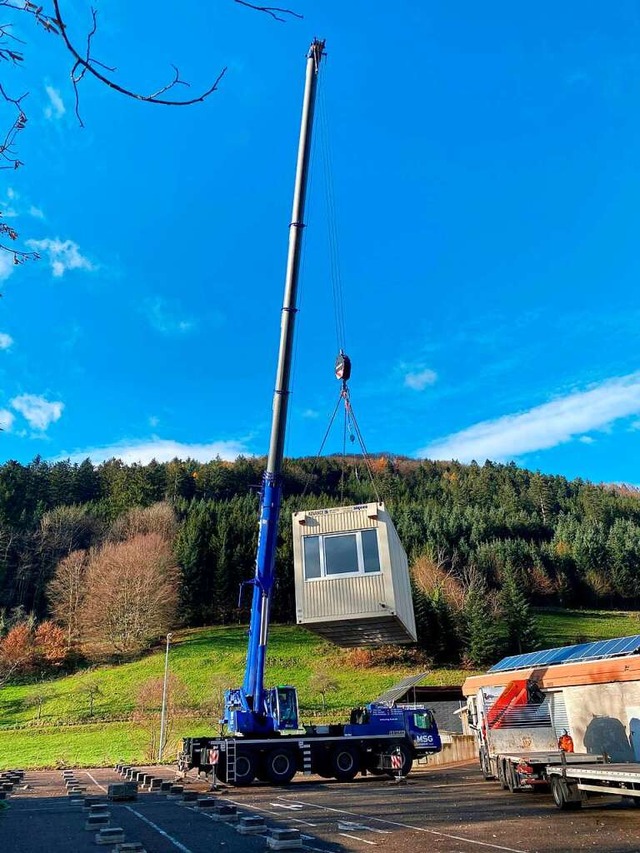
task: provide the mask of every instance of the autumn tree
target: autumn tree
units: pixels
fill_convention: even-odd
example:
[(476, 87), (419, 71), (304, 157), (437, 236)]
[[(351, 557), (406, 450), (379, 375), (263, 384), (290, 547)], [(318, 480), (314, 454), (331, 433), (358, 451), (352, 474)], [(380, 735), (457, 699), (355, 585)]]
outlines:
[(58, 667), (62, 665), (66, 658), (68, 651), (65, 632), (51, 620), (46, 620), (37, 626), (34, 637), (34, 641), (35, 651), (38, 661), (46, 667)]
[(0, 643), (0, 685), (7, 682), (16, 675), (30, 672), (34, 667), (36, 660), (36, 652), (32, 625), (25, 621), (13, 626)]
[(124, 541), (138, 535), (156, 534), (169, 543), (173, 543), (177, 530), (177, 521), (175, 511), (169, 502), (158, 502), (146, 507), (134, 507), (121, 515), (112, 524), (109, 533), (109, 540), (115, 542)]
[(104, 654), (130, 655), (148, 648), (154, 640), (165, 634), (175, 620), (178, 598), (178, 572), (170, 544), (157, 533), (138, 535), (124, 542), (109, 543), (92, 555), (87, 568), (79, 619), (86, 652), (94, 657)]
[(82, 550), (72, 552), (58, 563), (53, 579), (49, 585), (47, 593), (54, 618), (65, 628), (66, 646), (67, 650), (80, 641), (80, 615), (84, 592), (84, 581), (89, 560), (89, 552)]

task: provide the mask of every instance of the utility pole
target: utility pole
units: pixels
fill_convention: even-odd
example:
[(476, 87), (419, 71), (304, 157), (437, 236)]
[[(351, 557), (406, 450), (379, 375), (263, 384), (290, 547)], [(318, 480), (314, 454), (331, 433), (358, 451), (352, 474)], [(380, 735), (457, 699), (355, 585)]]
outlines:
[(161, 718), (160, 738), (158, 752), (158, 763), (162, 761), (163, 750), (166, 730), (166, 716), (168, 676), (168, 672), (169, 652), (172, 634), (168, 633), (166, 637), (166, 643), (165, 662), (163, 686)]

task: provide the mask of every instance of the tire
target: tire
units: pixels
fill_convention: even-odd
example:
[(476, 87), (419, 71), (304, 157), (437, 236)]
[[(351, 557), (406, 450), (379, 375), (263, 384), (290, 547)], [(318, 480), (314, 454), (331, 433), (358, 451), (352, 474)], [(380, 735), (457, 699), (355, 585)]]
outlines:
[(290, 750), (283, 748), (275, 748), (265, 756), (265, 771), (269, 781), (273, 784), (278, 785), (286, 785), (291, 781), (297, 770), (296, 760), (294, 755)]
[(494, 777), (491, 771), (490, 765), (486, 751), (484, 748), (481, 748), (479, 752), (479, 761), (482, 775), (485, 781), (491, 781)]
[[(399, 774), (403, 777), (408, 776), (411, 771), (413, 764), (413, 759), (409, 751), (405, 745), (400, 744), (397, 748), (402, 757), (402, 766)], [(394, 778), (398, 775), (397, 771), (387, 771), (389, 776)]]
[(238, 751), (236, 755), (235, 772), (235, 780), (234, 784), (239, 787), (244, 787), (250, 785), (256, 777), (257, 767), (256, 757), (252, 753), (243, 751)]
[(341, 782), (348, 782), (353, 780), (359, 771), (360, 767), (360, 757), (358, 751), (355, 747), (348, 745), (335, 747), (331, 754), (330, 761), (332, 776)]
[(559, 776), (553, 776), (551, 780), (551, 790), (554, 802), (557, 808), (564, 811), (569, 810), (575, 810), (581, 807), (581, 801), (571, 801), (569, 798), (569, 789), (565, 780)]

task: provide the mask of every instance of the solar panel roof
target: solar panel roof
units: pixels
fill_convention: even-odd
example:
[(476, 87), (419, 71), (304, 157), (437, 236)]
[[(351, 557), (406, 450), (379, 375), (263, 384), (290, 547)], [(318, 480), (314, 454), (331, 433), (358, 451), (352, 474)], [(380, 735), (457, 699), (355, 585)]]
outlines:
[(509, 670), (525, 669), (537, 666), (545, 666), (562, 664), (571, 662), (603, 659), (634, 654), (640, 652), (640, 635), (573, 645), (506, 657), (491, 668), (488, 672), (501, 672)]

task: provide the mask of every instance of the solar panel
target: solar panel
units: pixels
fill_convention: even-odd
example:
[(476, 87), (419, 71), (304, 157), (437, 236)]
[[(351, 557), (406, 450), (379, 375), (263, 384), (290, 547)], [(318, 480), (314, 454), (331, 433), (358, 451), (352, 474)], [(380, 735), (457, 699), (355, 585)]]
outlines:
[(506, 657), (491, 668), (488, 672), (499, 672), (579, 661), (604, 659), (619, 656), (634, 654), (640, 652), (640, 635), (573, 645)]
[(427, 677), (428, 672), (424, 672), (417, 675), (407, 677), (391, 688), (383, 693), (374, 701), (378, 703), (391, 705), (404, 695), (411, 687), (415, 686)]

